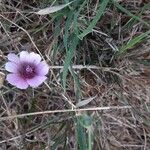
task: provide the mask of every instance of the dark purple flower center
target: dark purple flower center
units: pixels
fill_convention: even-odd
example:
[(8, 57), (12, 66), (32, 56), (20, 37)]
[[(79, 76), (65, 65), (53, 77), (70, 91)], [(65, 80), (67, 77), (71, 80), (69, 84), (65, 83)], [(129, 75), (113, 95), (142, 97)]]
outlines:
[(34, 64), (24, 63), (23, 63), (20, 68), (19, 72), (22, 78), (26, 79), (30, 79), (34, 77), (36, 74), (36, 68)]

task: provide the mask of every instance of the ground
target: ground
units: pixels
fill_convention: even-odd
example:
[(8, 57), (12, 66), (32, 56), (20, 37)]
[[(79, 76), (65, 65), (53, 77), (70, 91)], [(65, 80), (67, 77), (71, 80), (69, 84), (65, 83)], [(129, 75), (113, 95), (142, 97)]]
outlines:
[[(55, 150), (136, 150), (150, 150), (150, 80), (149, 76), (150, 72), (150, 21), (150, 4), (148, 0), (76, 0), (71, 3), (67, 0), (0, 0), (0, 150), (46, 150), (50, 149)], [(18, 54), (23, 50), (40, 54), (50, 67), (46, 82), (41, 85), (37, 88), (30, 88), (22, 90), (10, 85), (6, 79), (8, 73), (5, 69), (5, 65), (8, 60), (7, 55), (12, 52)]]

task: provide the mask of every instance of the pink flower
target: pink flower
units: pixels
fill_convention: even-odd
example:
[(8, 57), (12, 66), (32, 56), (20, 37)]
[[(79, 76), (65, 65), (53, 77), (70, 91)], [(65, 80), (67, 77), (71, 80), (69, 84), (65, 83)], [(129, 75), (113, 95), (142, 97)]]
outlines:
[(41, 59), (40, 55), (33, 52), (29, 53), (26, 51), (21, 51), (19, 57), (16, 55), (12, 53), (10, 54), (8, 54), (8, 58), (9, 62), (6, 63), (5, 68), (7, 71), (11, 72), (11, 73), (7, 75), (6, 80), (11, 84), (17, 87), (18, 88), (23, 89), (27, 89), (29, 85), (30, 86), (34, 88), (37, 87), (45, 81), (47, 77), (45, 75), (48, 73), (49, 69), (48, 65), (43, 61), (41, 61)]

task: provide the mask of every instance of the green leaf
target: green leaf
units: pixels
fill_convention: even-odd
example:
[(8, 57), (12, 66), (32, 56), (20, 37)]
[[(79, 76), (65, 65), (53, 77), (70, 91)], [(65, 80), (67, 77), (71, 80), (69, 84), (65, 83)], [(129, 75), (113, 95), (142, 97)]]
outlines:
[(103, 0), (103, 1), (100, 5), (99, 9), (97, 10), (97, 14), (96, 15), (90, 24), (87, 28), (87, 29), (84, 30), (83, 33), (80, 34), (79, 37), (82, 41), (83, 37), (84, 37), (91, 32), (92, 32), (93, 27), (94, 28), (101, 17), (103, 15), (109, 1), (110, 0)]
[(91, 127), (91, 126), (93, 122), (92, 118), (89, 116), (85, 114), (81, 116), (80, 115), (80, 120), (79, 120), (81, 125), (85, 128), (87, 128)]
[(82, 114), (84, 115), (78, 116), (77, 121), (76, 130), (77, 128), (77, 139), (79, 146), (80, 150), (92, 150), (93, 142), (93, 128), (92, 130), (93, 119), (89, 116), (86, 114)]

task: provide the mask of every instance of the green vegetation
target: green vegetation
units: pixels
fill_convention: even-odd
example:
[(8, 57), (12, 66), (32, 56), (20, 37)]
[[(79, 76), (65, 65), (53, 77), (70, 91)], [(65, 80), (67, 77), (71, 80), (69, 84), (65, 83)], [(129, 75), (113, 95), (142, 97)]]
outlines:
[[(150, 64), (150, 23), (149, 19), (150, 13), (150, 4), (147, 0), (143, 1), (125, 0), (72, 0), (26, 0), (22, 1), (12, 0), (0, 0), (0, 101), (0, 149), (5, 149), (46, 150), (50, 149), (55, 150), (59, 149), (66, 150), (119, 150), (123, 149), (134, 150), (146, 150), (150, 149), (150, 137), (149, 133), (150, 127), (150, 102), (150, 85), (149, 76), (150, 72), (149, 68)], [(6, 81), (4, 76), (8, 74), (4, 68), (7, 59), (7, 55), (12, 52), (18, 54), (23, 50), (32, 51), (40, 54), (50, 67), (50, 69), (46, 83), (35, 89), (20, 90), (12, 86)]]

